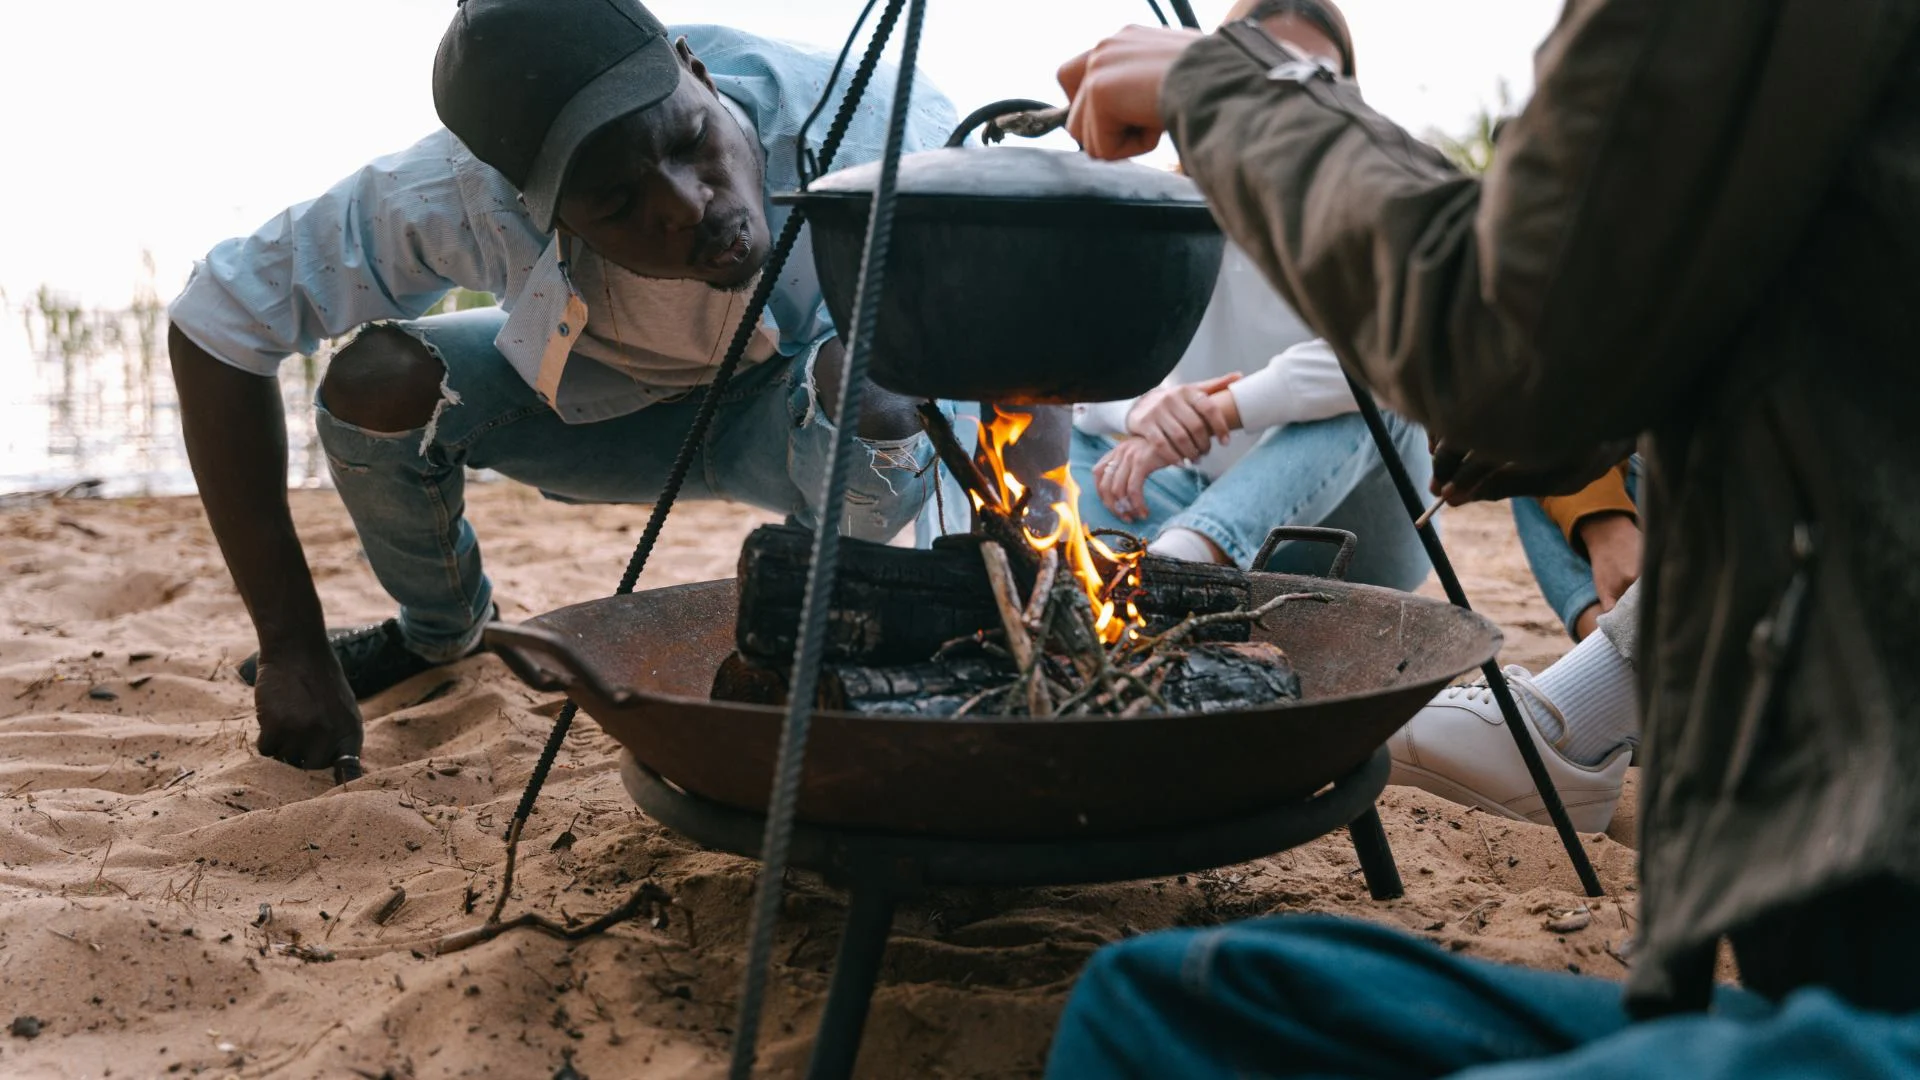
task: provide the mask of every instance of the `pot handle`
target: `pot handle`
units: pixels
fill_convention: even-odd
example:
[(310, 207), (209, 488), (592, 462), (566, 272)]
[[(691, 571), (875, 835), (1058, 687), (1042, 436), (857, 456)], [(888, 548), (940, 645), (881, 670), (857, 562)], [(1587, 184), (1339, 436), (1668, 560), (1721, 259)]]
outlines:
[(998, 142), (1007, 133), (989, 122), (1010, 114), (1049, 111), (1058, 111), (1064, 123), (1065, 108), (1057, 109), (1046, 102), (1030, 99), (1005, 99), (987, 105), (975, 110), (964, 118), (946, 141), (945, 146), (951, 148), (963, 146), (968, 136), (983, 124), (990, 125), (981, 138), (989, 143)]
[[(488, 649), (498, 654), (511, 670), (527, 684), (537, 689), (570, 691), (580, 685), (591, 695), (615, 706), (629, 704), (635, 697), (634, 692), (626, 687), (609, 687), (595, 671), (575, 654), (564, 638), (547, 630), (501, 622), (491, 622), (484, 628), (482, 640)], [(556, 662), (563, 671), (557, 673), (542, 663), (540, 657)]]
[(1338, 549), (1325, 576), (1331, 579), (1344, 581), (1357, 545), (1357, 536), (1350, 531), (1323, 527), (1281, 526), (1272, 530), (1253, 561), (1252, 569), (1264, 568), (1282, 542), (1297, 541), (1338, 545)]

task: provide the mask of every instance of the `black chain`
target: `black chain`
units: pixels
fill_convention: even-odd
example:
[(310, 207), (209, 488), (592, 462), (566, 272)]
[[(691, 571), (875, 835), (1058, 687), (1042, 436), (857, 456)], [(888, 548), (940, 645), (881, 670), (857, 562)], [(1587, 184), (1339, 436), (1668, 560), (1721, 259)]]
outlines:
[[(805, 222), (805, 209), (795, 206), (775, 244), (719, 369), (703, 392), (698, 409), (667, 480), (616, 590), (616, 595), (630, 595), (644, 569), (709, 429), (721, 398), (739, 366)], [(890, 0), (874, 32), (874, 37), (850, 81), (846, 94), (819, 151), (818, 166), (820, 173), (828, 172), (880, 60), (880, 55), (899, 14), (903, 0)], [(559, 713), (509, 826), (509, 836), (529, 818), (579, 708), (570, 699)], [(832, 81), (823, 93), (832, 93)]]

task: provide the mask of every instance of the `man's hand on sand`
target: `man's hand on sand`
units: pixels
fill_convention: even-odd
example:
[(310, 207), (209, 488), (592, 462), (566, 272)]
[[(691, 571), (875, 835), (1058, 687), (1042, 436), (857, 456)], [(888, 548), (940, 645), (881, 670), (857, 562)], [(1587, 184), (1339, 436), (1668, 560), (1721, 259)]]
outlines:
[(261, 754), (307, 770), (333, 769), (338, 784), (361, 776), (359, 757), (363, 740), (362, 722), (357, 703), (337, 660), (323, 643), (317, 654), (270, 658), (263, 653), (254, 690), (260, 728), (257, 746)]
[(1115, 160), (1137, 156), (1155, 148), (1164, 133), (1160, 110), (1160, 92), (1169, 70), (1188, 46), (1202, 36), (1195, 30), (1129, 26), (1061, 66), (1057, 79), (1071, 101), (1067, 129), (1086, 152), (1096, 158)]

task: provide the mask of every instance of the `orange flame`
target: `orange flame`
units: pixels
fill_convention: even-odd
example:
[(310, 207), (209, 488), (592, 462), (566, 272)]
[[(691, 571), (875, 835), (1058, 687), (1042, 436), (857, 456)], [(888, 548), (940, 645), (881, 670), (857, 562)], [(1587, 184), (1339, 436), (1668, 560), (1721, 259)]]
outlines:
[[(1105, 644), (1119, 643), (1145, 623), (1130, 600), (1122, 609), (1113, 596), (1119, 585), (1136, 583), (1142, 552), (1117, 553), (1089, 531), (1076, 511), (1080, 491), (1065, 465), (1043, 474), (1045, 479), (1057, 485), (1065, 497), (1050, 506), (1057, 518), (1053, 532), (1043, 536), (1027, 529), (1028, 542), (1038, 553), (1060, 547), (1063, 567), (1072, 573), (1092, 605), (1096, 632)], [(1033, 420), (1029, 414), (1003, 412), (994, 408), (992, 420), (982, 425), (981, 456), (986, 460), (986, 471), (1012, 502), (998, 508), (1009, 513), (1027, 489), (1006, 467), (1004, 453), (1027, 429)], [(984, 505), (977, 495), (974, 500), (977, 509)]]

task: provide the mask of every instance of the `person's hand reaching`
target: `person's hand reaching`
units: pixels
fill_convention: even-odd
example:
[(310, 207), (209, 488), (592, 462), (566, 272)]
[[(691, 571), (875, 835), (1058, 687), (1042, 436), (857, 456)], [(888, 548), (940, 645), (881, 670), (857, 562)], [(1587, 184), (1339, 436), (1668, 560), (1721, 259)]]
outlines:
[(1128, 412), (1126, 424), (1129, 433), (1153, 443), (1160, 457), (1170, 463), (1204, 457), (1216, 439), (1224, 444), (1230, 440), (1230, 433), (1240, 425), (1237, 404), (1228, 388), (1242, 377), (1237, 372), (1194, 383), (1159, 387), (1142, 396)]
[(1572, 494), (1580, 491), (1628, 456), (1632, 449), (1632, 441), (1605, 444), (1576, 455), (1561, 464), (1545, 468), (1516, 466), (1512, 463), (1463, 450), (1443, 439), (1432, 445), (1433, 465), (1430, 491), (1442, 501), (1455, 506), (1476, 501), (1499, 501), (1519, 496), (1541, 497)]
[(1067, 130), (1091, 157), (1114, 160), (1137, 156), (1155, 148), (1164, 133), (1160, 110), (1160, 92), (1169, 70), (1188, 46), (1200, 38), (1200, 32), (1186, 29), (1129, 26), (1063, 65), (1057, 77), (1070, 102)]

